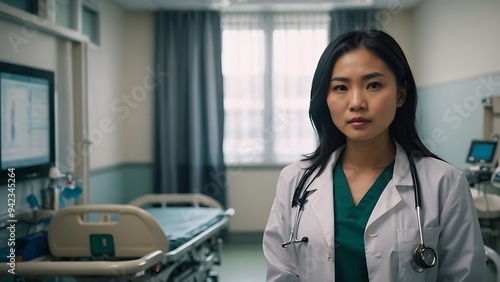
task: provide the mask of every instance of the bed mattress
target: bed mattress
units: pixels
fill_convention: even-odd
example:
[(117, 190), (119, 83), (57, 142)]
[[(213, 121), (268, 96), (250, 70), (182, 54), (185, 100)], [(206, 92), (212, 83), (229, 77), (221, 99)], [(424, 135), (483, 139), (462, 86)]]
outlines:
[(167, 208), (147, 208), (145, 209), (157, 222), (167, 236), (169, 243), (169, 249), (172, 250), (178, 247), (204, 231), (224, 217), (224, 211), (217, 208), (173, 207), (169, 207)]

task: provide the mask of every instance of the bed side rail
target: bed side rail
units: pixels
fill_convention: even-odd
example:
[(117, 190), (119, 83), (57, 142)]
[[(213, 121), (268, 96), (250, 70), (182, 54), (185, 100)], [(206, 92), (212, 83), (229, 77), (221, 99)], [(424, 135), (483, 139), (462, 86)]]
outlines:
[[(140, 275), (162, 261), (166, 255), (160, 251), (154, 251), (134, 260), (116, 261), (36, 261), (20, 262), (16, 263), (16, 275), (23, 276), (67, 276), (102, 276), (119, 277), (123, 275)], [(0, 275), (8, 272), (7, 265), (2, 264), (0, 267)]]
[(57, 212), (52, 219), (48, 231), (49, 248), (53, 256), (63, 258), (102, 257), (129, 258), (137, 258), (157, 250), (167, 253), (169, 249), (168, 241), (166, 236), (161, 228), (151, 215), (142, 209), (129, 205), (83, 205), (68, 207)]
[(200, 205), (216, 208), (222, 209), (222, 205), (214, 199), (208, 196), (202, 194), (196, 193), (188, 194), (168, 193), (170, 194), (147, 194), (140, 197), (130, 202), (129, 204), (134, 206), (141, 207), (150, 204), (159, 204), (163, 207), (170, 203), (189, 203), (196, 207), (200, 207)]

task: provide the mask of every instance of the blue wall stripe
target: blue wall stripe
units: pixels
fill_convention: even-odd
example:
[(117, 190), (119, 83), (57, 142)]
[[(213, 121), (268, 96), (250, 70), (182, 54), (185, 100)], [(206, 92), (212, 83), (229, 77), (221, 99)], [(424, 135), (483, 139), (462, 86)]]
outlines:
[(154, 168), (153, 164), (123, 164), (93, 171), (90, 172), (89, 204), (125, 204), (138, 197), (145, 194), (152, 193), (154, 180), (153, 178)]

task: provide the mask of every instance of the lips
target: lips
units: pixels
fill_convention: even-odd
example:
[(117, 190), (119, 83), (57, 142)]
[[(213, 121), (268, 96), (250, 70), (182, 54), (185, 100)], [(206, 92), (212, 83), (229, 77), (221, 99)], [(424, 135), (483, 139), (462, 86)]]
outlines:
[(350, 123), (364, 123), (369, 122), (369, 120), (365, 118), (361, 117), (356, 117), (351, 119), (347, 122)]
[(350, 119), (348, 122), (348, 124), (354, 128), (363, 128), (371, 121), (367, 119), (362, 117), (357, 117)]

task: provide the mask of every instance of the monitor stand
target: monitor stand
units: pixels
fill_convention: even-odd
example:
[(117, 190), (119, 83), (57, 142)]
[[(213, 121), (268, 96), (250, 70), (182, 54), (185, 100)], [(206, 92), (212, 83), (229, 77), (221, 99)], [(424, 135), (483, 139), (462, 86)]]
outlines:
[(466, 170), (466, 176), (469, 182), (470, 187), (471, 186), (475, 186), (475, 184), (478, 184), (483, 182), (490, 181), (491, 176), (492, 172), (489, 166), (477, 165), (473, 165)]

